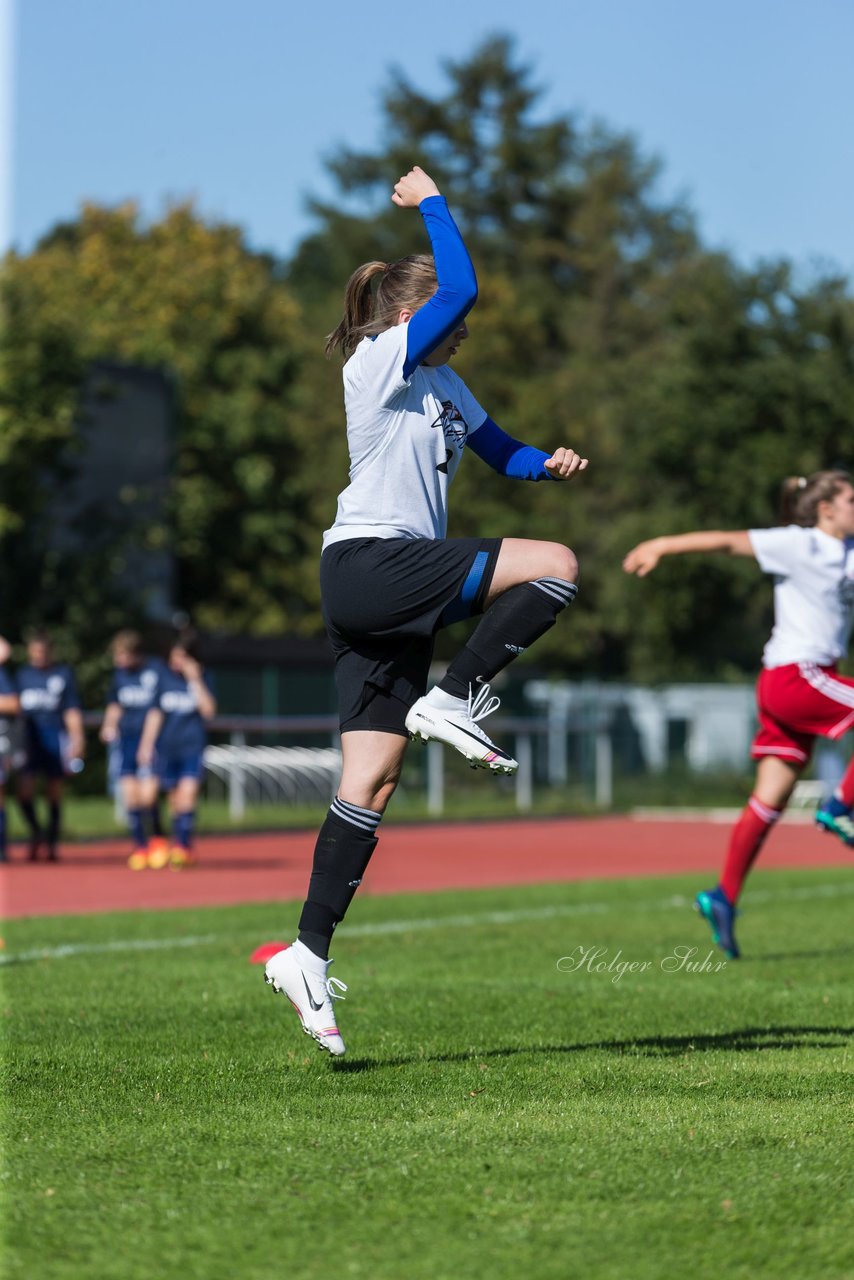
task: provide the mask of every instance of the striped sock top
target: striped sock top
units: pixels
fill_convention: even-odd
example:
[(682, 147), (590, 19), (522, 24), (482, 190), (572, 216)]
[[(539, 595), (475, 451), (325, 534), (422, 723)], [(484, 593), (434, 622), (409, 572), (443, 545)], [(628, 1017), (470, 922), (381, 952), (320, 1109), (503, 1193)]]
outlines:
[(544, 577), (533, 581), (529, 584), (539, 589), (556, 601), (560, 607), (566, 607), (574, 600), (578, 592), (577, 584), (555, 577)]
[(329, 812), (341, 820), (369, 833), (374, 834), (383, 816), (381, 813), (364, 808), (343, 800), (336, 796), (331, 805)]

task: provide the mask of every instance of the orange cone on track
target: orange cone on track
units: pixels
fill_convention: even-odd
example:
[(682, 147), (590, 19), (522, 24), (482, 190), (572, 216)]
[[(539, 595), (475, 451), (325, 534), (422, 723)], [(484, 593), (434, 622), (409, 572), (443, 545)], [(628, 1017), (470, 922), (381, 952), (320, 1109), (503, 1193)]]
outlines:
[(250, 957), (250, 963), (257, 964), (265, 964), (271, 957), (284, 949), (288, 948), (290, 944), (285, 942), (269, 942), (261, 945), (254, 951)]

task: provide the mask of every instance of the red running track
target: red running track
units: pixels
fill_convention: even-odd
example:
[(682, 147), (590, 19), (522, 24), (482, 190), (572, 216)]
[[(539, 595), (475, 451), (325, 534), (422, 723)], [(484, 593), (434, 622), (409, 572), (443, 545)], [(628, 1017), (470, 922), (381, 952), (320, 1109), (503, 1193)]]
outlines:
[[(701, 886), (719, 870), (728, 834), (728, 826), (706, 821), (642, 821), (622, 816), (597, 819), (516, 820), (493, 823), (437, 824), (426, 826), (387, 825), (360, 892), (378, 894), (678, 873), (699, 873)], [(199, 840), (199, 864), (187, 871), (132, 872), (126, 866), (127, 846), (114, 841), (68, 846), (57, 864), (21, 863), (21, 850), (12, 850), (13, 861), (0, 869), (0, 907), (5, 918), (145, 909), (178, 908), (301, 899), (306, 889), (314, 841), (313, 831), (210, 837)], [(838, 841), (808, 825), (783, 823), (773, 834), (760, 859), (762, 868), (854, 866), (854, 857)]]

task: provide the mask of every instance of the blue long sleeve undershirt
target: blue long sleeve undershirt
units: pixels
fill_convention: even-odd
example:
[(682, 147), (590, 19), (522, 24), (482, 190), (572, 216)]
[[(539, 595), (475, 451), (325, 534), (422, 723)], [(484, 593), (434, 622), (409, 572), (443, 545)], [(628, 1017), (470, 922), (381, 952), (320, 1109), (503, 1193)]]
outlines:
[[(407, 328), (407, 351), (403, 369), (404, 377), (409, 378), (415, 370), (459, 325), (476, 302), (478, 290), (474, 268), (461, 235), (442, 196), (431, 196), (421, 202), (419, 208), (431, 241), (438, 285), (437, 291), (409, 320)], [(549, 455), (541, 450), (525, 445), (508, 435), (488, 417), (478, 430), (469, 436), (467, 444), (479, 457), (500, 474), (513, 478), (536, 481), (554, 478), (542, 466)]]
[(477, 283), (474, 268), (460, 233), (442, 196), (431, 196), (421, 201), (419, 208), (431, 241), (438, 285), (436, 293), (412, 316), (407, 327), (407, 352), (403, 370), (404, 377), (409, 378), (420, 363), (458, 327), (477, 300)]
[(491, 418), (487, 417), (481, 426), (467, 437), (466, 446), (498, 473), (511, 478), (535, 481), (554, 479), (545, 469), (544, 464), (550, 455), (535, 447), (526, 445), (510, 436), (499, 427)]

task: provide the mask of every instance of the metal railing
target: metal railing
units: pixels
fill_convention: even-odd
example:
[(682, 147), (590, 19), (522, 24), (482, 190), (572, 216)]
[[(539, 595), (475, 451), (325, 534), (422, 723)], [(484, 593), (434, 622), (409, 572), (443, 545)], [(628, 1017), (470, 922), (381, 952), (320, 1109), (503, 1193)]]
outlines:
[[(237, 820), (244, 815), (247, 803), (307, 803), (333, 797), (340, 774), (340, 755), (337, 719), (332, 716), (280, 717), (220, 716), (209, 723), (212, 734), (228, 734), (228, 743), (207, 747), (204, 764), (211, 776), (221, 781), (228, 795), (229, 814)], [(546, 773), (552, 786), (564, 784), (570, 779), (565, 743), (557, 741), (553, 728), (545, 718), (501, 717), (490, 724), (490, 731), (506, 743), (510, 739), (519, 767), (513, 778), (516, 808), (520, 812), (530, 812), (534, 802), (534, 743), (539, 737), (544, 743), (547, 759)], [(593, 735), (593, 799), (596, 806), (607, 810), (613, 801), (613, 763), (609, 716), (592, 715), (573, 719), (571, 730)], [(427, 810), (431, 815), (440, 816), (445, 810), (445, 747), (434, 742), (427, 744), (425, 776)], [(335, 744), (313, 747), (247, 743), (248, 736), (322, 738)]]

